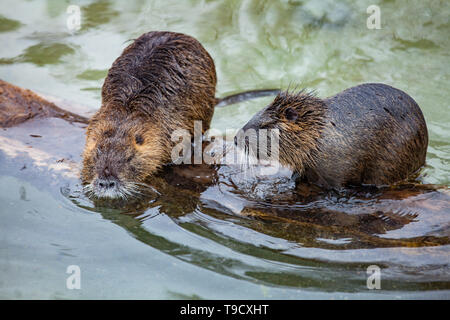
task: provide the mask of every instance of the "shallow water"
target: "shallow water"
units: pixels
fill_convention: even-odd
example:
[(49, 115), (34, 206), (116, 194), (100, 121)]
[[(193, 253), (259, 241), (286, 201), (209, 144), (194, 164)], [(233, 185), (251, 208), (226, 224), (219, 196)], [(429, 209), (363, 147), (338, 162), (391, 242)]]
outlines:
[[(448, 192), (413, 192), (407, 200), (396, 200), (397, 191), (366, 198), (363, 193), (341, 197), (320, 197), (308, 203), (291, 198), (291, 182), (280, 177), (273, 184), (262, 180), (239, 193), (229, 185), (235, 176), (226, 168), (218, 170), (225, 183), (194, 188), (164, 184), (159, 198), (131, 207), (113, 209), (97, 206), (80, 195), (76, 171), (83, 145), (83, 128), (53, 119), (27, 123), (0, 133), (0, 297), (7, 298), (306, 298), (450, 298), (449, 246), (450, 213)], [(418, 102), (427, 121), (430, 139), (426, 166), (417, 179), (424, 184), (449, 185), (450, 138), (448, 91), (450, 84), (449, 3), (444, 1), (380, 1), (382, 30), (368, 30), (366, 25), (368, 1), (185, 1), (116, 1), (80, 2), (83, 17), (80, 31), (72, 33), (66, 28), (67, 6), (78, 2), (50, 1), (3, 1), (0, 11), (0, 78), (23, 87), (66, 100), (74, 111), (89, 115), (99, 108), (101, 84), (110, 65), (132, 38), (151, 30), (179, 31), (195, 36), (206, 48), (214, 59), (218, 75), (218, 96), (255, 88), (298, 86), (316, 90), (318, 96), (325, 97), (362, 82), (383, 82), (404, 90)], [(238, 128), (271, 99), (265, 98), (216, 110), (212, 126), (219, 129)], [(381, 290), (368, 290), (366, 268), (377, 264), (381, 269)], [(67, 290), (68, 265), (81, 266), (81, 290)], [(384, 215), (375, 214), (382, 207)]]

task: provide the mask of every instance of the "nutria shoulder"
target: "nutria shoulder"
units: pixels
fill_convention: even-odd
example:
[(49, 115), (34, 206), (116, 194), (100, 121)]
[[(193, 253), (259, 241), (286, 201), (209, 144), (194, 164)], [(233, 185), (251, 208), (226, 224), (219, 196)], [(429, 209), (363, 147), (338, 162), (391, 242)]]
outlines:
[(301, 181), (311, 182), (329, 188), (363, 184), (382, 185), (391, 184), (407, 178), (424, 165), (428, 141), (427, 127), (422, 113), (416, 102), (403, 91), (384, 84), (368, 83), (353, 87), (326, 99), (321, 99), (304, 92), (293, 94), (284, 92), (276, 97), (272, 104), (262, 110), (247, 123), (243, 129), (279, 129), (279, 152), (280, 162), (293, 168)]

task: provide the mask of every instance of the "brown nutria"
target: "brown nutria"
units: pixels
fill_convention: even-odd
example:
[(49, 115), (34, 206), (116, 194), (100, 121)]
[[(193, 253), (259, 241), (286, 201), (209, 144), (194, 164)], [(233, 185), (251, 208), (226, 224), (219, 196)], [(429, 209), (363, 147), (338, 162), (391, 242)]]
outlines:
[[(136, 193), (140, 186), (145, 187), (144, 180), (159, 170), (163, 165), (171, 163), (171, 150), (175, 144), (171, 139), (171, 135), (174, 130), (187, 130), (193, 137), (194, 121), (202, 121), (202, 134), (208, 129), (213, 115), (215, 105), (225, 105), (249, 98), (244, 94), (238, 94), (222, 99), (215, 99), (216, 75), (214, 62), (208, 53), (196, 39), (180, 33), (166, 32), (149, 32), (141, 36), (125, 49), (121, 55), (113, 64), (109, 71), (102, 88), (102, 104), (100, 110), (93, 116), (88, 127), (81, 176), (85, 188), (91, 196), (102, 198), (125, 198)], [(253, 92), (253, 98), (278, 93), (279, 90), (260, 90)]]
[(416, 102), (404, 92), (384, 84), (369, 83), (353, 87), (326, 99), (321, 99), (303, 91), (296, 94), (285, 92), (279, 94), (271, 104), (259, 112), (242, 129), (279, 129), (279, 162), (290, 167), (296, 172), (297, 181), (317, 184), (325, 188), (338, 188), (347, 186), (367, 184), (372, 185), (387, 185), (405, 179), (424, 165), (428, 141), (427, 127), (422, 113)]

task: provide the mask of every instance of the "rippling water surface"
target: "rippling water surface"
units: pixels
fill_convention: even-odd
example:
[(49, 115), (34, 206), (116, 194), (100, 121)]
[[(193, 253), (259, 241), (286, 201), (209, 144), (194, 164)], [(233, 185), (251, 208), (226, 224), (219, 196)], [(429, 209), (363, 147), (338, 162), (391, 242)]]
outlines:
[[(289, 173), (268, 179), (252, 177), (244, 184), (237, 168), (223, 167), (213, 172), (220, 182), (196, 184), (178, 172), (169, 172), (154, 183), (160, 195), (137, 203), (112, 207), (92, 202), (81, 195), (77, 172), (84, 141), (84, 128), (53, 119), (32, 121), (0, 132), (0, 298), (263, 298), (292, 299), (325, 298), (450, 298), (449, 240), (450, 232), (450, 195), (447, 187), (450, 182), (450, 113), (448, 89), (450, 85), (450, 4), (445, 1), (375, 1), (381, 9), (381, 30), (371, 30), (366, 27), (367, 8), (374, 1), (47, 1), (3, 1), (0, 10), (0, 79), (58, 98), (60, 104), (88, 116), (99, 108), (101, 85), (109, 67), (130, 40), (149, 30), (171, 30), (194, 35), (214, 58), (218, 75), (218, 96), (254, 89), (295, 86), (314, 89), (319, 96), (326, 97), (362, 82), (383, 82), (404, 90), (418, 102), (427, 121), (430, 139), (426, 166), (416, 180), (426, 185), (435, 184), (439, 191), (431, 191), (424, 187), (401, 186), (382, 190), (359, 190), (343, 195), (324, 195), (309, 191), (294, 193)], [(216, 110), (212, 126), (220, 130), (240, 127), (271, 99), (264, 98)], [(71, 33), (67, 28), (67, 7), (71, 4), (79, 4), (82, 16), (81, 30)], [(81, 270), (81, 290), (68, 290), (66, 267), (77, 264)], [(381, 268), (381, 290), (368, 290), (366, 268), (375, 264)]]

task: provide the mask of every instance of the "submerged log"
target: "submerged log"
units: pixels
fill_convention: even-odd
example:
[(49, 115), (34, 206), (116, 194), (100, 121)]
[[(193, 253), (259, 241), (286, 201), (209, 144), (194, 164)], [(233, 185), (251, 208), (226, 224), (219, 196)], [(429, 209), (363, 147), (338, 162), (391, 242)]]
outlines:
[(48, 117), (60, 118), (70, 122), (88, 123), (88, 118), (82, 116), (60, 108), (53, 103), (43, 98), (30, 90), (20, 88), (0, 79), (0, 128), (12, 127), (31, 119), (40, 118), (50, 118)]

